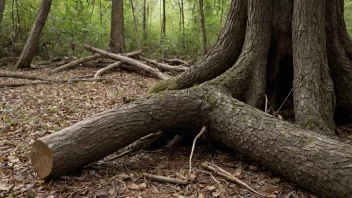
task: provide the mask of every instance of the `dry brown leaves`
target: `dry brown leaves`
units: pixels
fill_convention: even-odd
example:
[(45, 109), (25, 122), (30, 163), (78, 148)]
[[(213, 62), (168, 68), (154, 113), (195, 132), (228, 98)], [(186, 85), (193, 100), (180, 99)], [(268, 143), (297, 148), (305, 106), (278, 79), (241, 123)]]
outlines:
[[(115, 80), (110, 83), (86, 82), (71, 84), (54, 84), (38, 85), (0, 90), (0, 197), (139, 197), (192, 197), (196, 198), (209, 197), (244, 197), (249, 198), (258, 196), (251, 193), (247, 190), (218, 177), (201, 169), (200, 164), (205, 160), (221, 166), (256, 190), (264, 194), (287, 198), (310, 197), (308, 193), (299, 190), (291, 184), (286, 183), (263, 167), (243, 161), (240, 157), (233, 158), (233, 153), (224, 153), (213, 148), (209, 149), (207, 145), (197, 146), (195, 153), (192, 178), (193, 182), (187, 186), (153, 182), (142, 177), (142, 172), (182, 179), (188, 178), (188, 160), (191, 147), (184, 148), (178, 147), (160, 152), (142, 152), (120, 158), (110, 162), (102, 160), (90, 165), (75, 173), (50, 181), (46, 182), (38, 178), (29, 161), (28, 153), (31, 145), (35, 139), (60, 130), (95, 113), (120, 106), (123, 97), (132, 98), (145, 97), (147, 88), (154, 83), (155, 79), (136, 74), (123, 71), (119, 71), (105, 76)], [(81, 68), (60, 73), (53, 76), (47, 76), (49, 69), (23, 71), (23, 73), (45, 77), (64, 79), (94, 74), (96, 70), (91, 68)], [(21, 82), (22, 80), (1, 78), (0, 83)]]

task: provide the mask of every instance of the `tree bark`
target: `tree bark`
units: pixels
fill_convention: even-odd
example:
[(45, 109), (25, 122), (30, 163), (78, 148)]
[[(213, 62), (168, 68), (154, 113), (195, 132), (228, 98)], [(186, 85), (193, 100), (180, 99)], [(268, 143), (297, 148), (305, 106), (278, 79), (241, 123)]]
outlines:
[(352, 118), (352, 54), (350, 49), (352, 49), (352, 45), (347, 32), (343, 14), (343, 1), (335, 0), (327, 1), (326, 7), (327, 11), (326, 15), (327, 23), (326, 27), (327, 37), (327, 41), (328, 59), (329, 67), (334, 85), (334, 89), (336, 96), (336, 102), (337, 104), (335, 116), (338, 122), (343, 123), (349, 123)]
[(111, 27), (110, 42), (109, 46), (110, 46), (112, 52), (117, 54), (118, 53), (125, 53), (125, 44), (124, 25), (123, 4), (123, 0), (112, 0), (111, 21)]
[[(204, 82), (212, 79), (223, 73), (234, 64), (241, 52), (245, 36), (247, 16), (247, 1), (233, 0), (231, 6), (227, 20), (225, 25), (218, 38), (216, 43), (206, 56), (201, 59), (197, 64), (179, 76), (170, 80), (158, 83), (150, 89), (150, 93), (162, 91), (168, 89), (170, 90), (187, 88)], [(223, 57), (220, 60), (219, 57)]]
[(202, 37), (203, 47), (203, 51), (204, 55), (208, 52), (207, 45), (206, 31), (205, 24), (205, 20), (203, 6), (203, 0), (199, 0), (200, 17), (200, 19), (202, 30)]
[(26, 68), (30, 68), (30, 65), (34, 57), (37, 52), (37, 49), (40, 38), (41, 31), (44, 26), (48, 16), (52, 2), (52, 0), (42, 0), (41, 5), (36, 18), (34, 25), (25, 45), (20, 56), (20, 57), (15, 65), (15, 68), (18, 69)]
[(297, 124), (310, 130), (319, 131), (328, 135), (334, 135), (334, 128), (335, 126), (333, 118), (335, 107), (335, 98), (332, 81), (330, 75), (328, 65), (326, 50), (325, 19), (325, 0), (313, 0), (309, 1), (301, 0), (295, 0), (293, 6), (293, 23), (292, 28), (294, 71), (294, 100), (295, 116)]

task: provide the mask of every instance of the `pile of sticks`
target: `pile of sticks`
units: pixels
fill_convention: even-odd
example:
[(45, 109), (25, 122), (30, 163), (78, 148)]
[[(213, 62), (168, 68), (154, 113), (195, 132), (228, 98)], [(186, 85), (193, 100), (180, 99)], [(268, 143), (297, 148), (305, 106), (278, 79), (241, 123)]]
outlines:
[(189, 69), (190, 64), (184, 61), (179, 59), (175, 59), (165, 60), (164, 63), (157, 61), (149, 59), (143, 56), (141, 51), (137, 51), (124, 54), (116, 54), (100, 49), (87, 45), (83, 45), (84, 49), (93, 53), (93, 55), (78, 59), (66, 64), (59, 67), (51, 71), (51, 74), (57, 73), (80, 65), (90, 65), (89, 62), (102, 58), (107, 58), (113, 61), (105, 61), (103, 65), (101, 62), (95, 64), (106, 66), (97, 71), (94, 76), (94, 78), (98, 78), (105, 74), (113, 69), (118, 68), (135, 71), (141, 71), (149, 75), (158, 79), (165, 80), (169, 79), (171, 77), (165, 72), (183, 72)]

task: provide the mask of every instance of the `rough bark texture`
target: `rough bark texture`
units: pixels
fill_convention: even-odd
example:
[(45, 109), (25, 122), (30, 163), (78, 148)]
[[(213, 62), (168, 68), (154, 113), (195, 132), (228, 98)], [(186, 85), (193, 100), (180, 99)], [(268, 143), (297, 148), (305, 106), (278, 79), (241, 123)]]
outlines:
[[(194, 85), (200, 84), (208, 80), (211, 80), (224, 72), (234, 64), (241, 52), (245, 34), (247, 17), (247, 1), (241, 1), (233, 0), (226, 23), (220, 34), (216, 43), (206, 56), (198, 63), (187, 71), (175, 78), (168, 81), (158, 83), (150, 89), (150, 93), (161, 91), (168, 89), (181, 89), (190, 87)], [(220, 60), (219, 57), (223, 57)]]
[(292, 30), (294, 70), (294, 105), (296, 122), (301, 126), (314, 131), (319, 131), (329, 135), (334, 135), (334, 122), (333, 118), (335, 107), (335, 98), (332, 81), (330, 75), (328, 65), (326, 50), (325, 17), (325, 0), (313, 0), (309, 1), (301, 0), (295, 0), (293, 8), (293, 23)]
[(272, 1), (270, 0), (265, 1), (255, 0), (249, 1), (248, 18), (248, 20), (245, 40), (242, 53), (233, 67), (211, 82), (214, 84), (220, 84), (230, 91), (234, 97), (243, 101), (255, 107), (261, 108), (264, 103), (267, 57), (269, 49), (271, 36), (271, 25), (270, 27), (271, 19)]
[(18, 69), (25, 68), (29, 68), (32, 61), (37, 52), (37, 48), (39, 43), (41, 31), (44, 26), (49, 13), (52, 2), (52, 0), (42, 0), (41, 5), (39, 10), (33, 27), (25, 45), (20, 56), (20, 57), (15, 65), (15, 68)]
[(273, 117), (225, 95), (214, 93), (213, 98), (216, 98), (215, 107), (210, 113), (209, 118), (211, 136), (220, 142), (244, 154), (261, 163), (267, 167), (278, 172), (288, 179), (294, 181), (302, 187), (308, 189), (322, 197), (352, 197), (352, 147), (348, 145), (311, 131), (308, 131)]
[(78, 123), (55, 134), (37, 140), (32, 147), (30, 156), (33, 165), (41, 178), (53, 178), (72, 171), (89, 163), (97, 160), (117, 150), (150, 133), (175, 127), (179, 127), (193, 121), (197, 118), (200, 112), (200, 108), (203, 101), (199, 99), (197, 95), (190, 95), (186, 92), (178, 93), (166, 93), (153, 97), (146, 101), (128, 105), (121, 108), (104, 112), (84, 121)]
[(125, 51), (125, 43), (124, 26), (123, 7), (123, 0), (112, 0), (111, 22), (111, 28), (110, 43), (109, 45), (113, 53), (124, 53)]
[(336, 115), (337, 120), (343, 123), (349, 122), (352, 118), (352, 61), (351, 50), (352, 46), (349, 38), (347, 32), (343, 14), (343, 1), (337, 0), (327, 1), (326, 7), (327, 11), (326, 16), (327, 21), (326, 30), (328, 39), (326, 40), (327, 44), (328, 56), (329, 67), (331, 74), (332, 79), (334, 83), (334, 90), (336, 95), (337, 107), (335, 115)]

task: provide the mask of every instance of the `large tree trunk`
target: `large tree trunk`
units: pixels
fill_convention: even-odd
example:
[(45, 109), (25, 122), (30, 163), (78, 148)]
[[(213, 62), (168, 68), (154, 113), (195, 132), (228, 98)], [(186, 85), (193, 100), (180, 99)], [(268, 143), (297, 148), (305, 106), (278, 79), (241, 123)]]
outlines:
[(48, 16), (52, 2), (52, 0), (42, 0), (41, 5), (36, 18), (34, 25), (25, 45), (20, 57), (15, 65), (15, 68), (18, 69), (25, 68), (29, 68), (32, 61), (37, 52), (38, 44), (39, 44), (40, 36), (42, 30), (44, 26)]
[(110, 42), (109, 46), (110, 46), (112, 52), (117, 54), (118, 53), (125, 53), (125, 43), (124, 26), (123, 5), (123, 0), (112, 0), (111, 21), (111, 29)]
[(335, 107), (335, 98), (332, 81), (330, 75), (328, 65), (326, 49), (325, 17), (325, 0), (295, 0), (294, 2), (292, 34), (293, 46), (294, 74), (294, 105), (297, 124), (311, 130), (323, 132), (328, 135), (334, 135), (333, 131), (335, 126), (333, 118)]
[[(310, 1), (298, 0), (233, 0), (226, 24), (214, 46), (200, 62), (176, 78), (158, 83), (150, 89), (150, 93), (161, 92), (129, 105), (97, 115), (52, 135), (37, 140), (32, 147), (31, 154), (32, 162), (41, 177), (50, 178), (65, 174), (96, 160), (132, 142), (145, 135), (162, 130), (173, 129), (186, 125), (197, 126), (208, 125), (210, 137), (246, 155), (288, 178), (303, 187), (323, 197), (352, 197), (352, 146), (346, 144), (324, 135), (333, 135), (335, 125), (333, 116), (339, 121), (351, 121), (352, 109), (352, 43), (347, 34), (343, 18), (343, 0), (314, 0)], [(297, 126), (275, 118), (259, 110), (263, 105), (266, 93), (275, 113), (285, 100), (288, 104), (284, 108), (294, 108)], [(287, 95), (293, 89), (294, 95)], [(337, 108), (335, 112), (335, 92)], [(294, 102), (291, 105), (285, 98)], [(184, 89), (176, 91), (171, 89)]]

